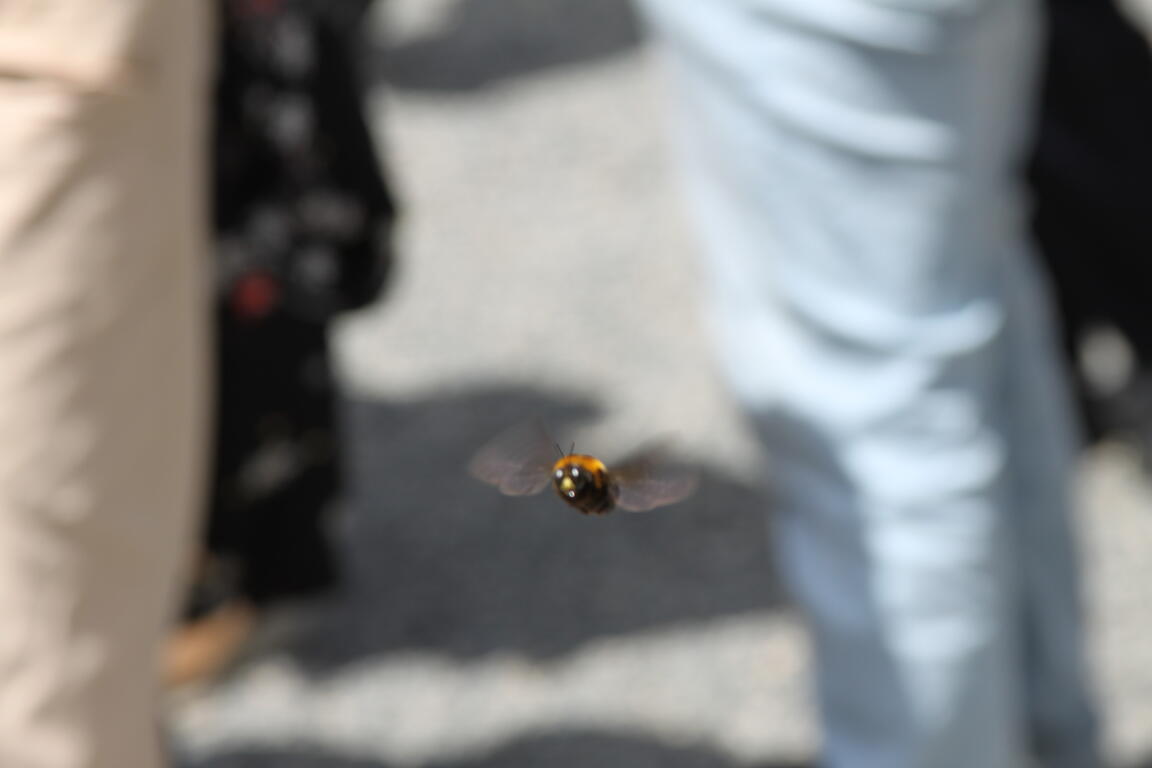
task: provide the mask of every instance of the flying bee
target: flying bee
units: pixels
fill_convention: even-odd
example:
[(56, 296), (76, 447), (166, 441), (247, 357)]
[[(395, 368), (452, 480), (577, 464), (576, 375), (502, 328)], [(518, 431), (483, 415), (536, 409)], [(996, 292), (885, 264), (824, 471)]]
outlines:
[[(630, 511), (645, 511), (680, 501), (696, 489), (697, 479), (694, 472), (671, 459), (659, 443), (649, 444), (610, 467), (592, 455), (574, 453), (574, 447), (566, 453), (550, 440), (541, 428), (517, 428), (497, 438), (480, 450), (470, 464), (470, 473), (478, 479), (495, 486), (504, 494), (518, 496), (538, 493), (551, 484), (560, 499), (585, 514), (604, 515), (618, 507)], [(554, 459), (554, 450), (560, 452), (560, 459)]]

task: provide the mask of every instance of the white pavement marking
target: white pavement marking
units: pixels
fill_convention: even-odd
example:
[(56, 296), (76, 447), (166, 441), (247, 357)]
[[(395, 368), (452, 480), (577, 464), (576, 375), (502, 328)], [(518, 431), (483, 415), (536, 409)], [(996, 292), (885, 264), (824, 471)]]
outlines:
[(813, 735), (794, 713), (804, 707), (806, 685), (800, 638), (794, 622), (765, 614), (753, 614), (594, 641), (558, 659), (538, 660), (507, 652), (465, 661), (433, 653), (413, 652), (368, 659), (316, 680), (280, 656), (255, 664), (211, 697), (186, 705), (182, 719), (188, 750), (202, 754), (237, 747), (275, 747), (289, 744), (347, 758), (375, 758), (402, 768), (483, 755), (533, 735), (567, 732), (636, 735), (667, 746), (707, 748), (741, 765), (755, 765), (767, 757), (803, 756), (811, 746)]

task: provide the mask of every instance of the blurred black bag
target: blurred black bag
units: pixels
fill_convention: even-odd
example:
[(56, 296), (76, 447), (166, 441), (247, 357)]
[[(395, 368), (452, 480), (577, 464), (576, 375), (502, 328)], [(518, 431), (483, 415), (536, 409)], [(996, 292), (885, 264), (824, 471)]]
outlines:
[(306, 320), (323, 321), (340, 311), (360, 308), (374, 300), (388, 277), (392, 259), (391, 240), (395, 210), (363, 113), (355, 61), (358, 21), (370, 3), (361, 0), (227, 0), (221, 4), (221, 52), (217, 88), (214, 219), (220, 246), (219, 271), (221, 295), (239, 315), (282, 311)]

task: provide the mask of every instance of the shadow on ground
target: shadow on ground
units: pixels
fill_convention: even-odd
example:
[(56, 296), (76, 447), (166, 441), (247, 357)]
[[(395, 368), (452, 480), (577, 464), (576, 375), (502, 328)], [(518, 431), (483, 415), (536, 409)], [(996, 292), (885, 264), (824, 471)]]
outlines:
[(347, 576), (343, 592), (308, 611), (305, 625), (294, 632), (288, 650), (303, 667), (317, 673), (373, 655), (417, 648), (466, 658), (506, 649), (542, 658), (561, 654), (592, 639), (667, 625), (688, 623), (782, 606), (784, 600), (770, 561), (763, 501), (749, 489), (714, 476), (705, 476), (699, 491), (687, 502), (648, 514), (615, 514), (604, 517), (583, 517), (550, 495), (511, 499), (469, 477), (464, 469), (477, 448), (511, 424), (538, 416), (551, 425), (587, 420), (596, 413), (591, 404), (553, 399), (534, 392), (501, 391), (476, 393), (402, 405), (363, 401), (348, 403), (345, 411), (350, 458), (349, 500), (342, 526)]
[[(511, 499), (469, 477), (464, 468), (477, 449), (510, 425), (539, 416), (548, 425), (583, 422), (598, 415), (592, 404), (529, 391), (501, 390), (467, 393), (404, 404), (359, 400), (345, 404), (346, 437), (349, 449), (349, 497), (340, 527), (346, 566), (346, 584), (340, 592), (293, 614), (290, 629), (252, 652), (290, 658), (295, 666), (320, 679), (363, 660), (411, 650), (467, 658), (508, 651), (546, 659), (598, 639), (663, 626), (683, 626), (719, 617), (783, 607), (783, 598), (771, 568), (763, 500), (746, 488), (715, 476), (706, 476), (699, 491), (687, 502), (652, 513), (584, 517), (549, 495)], [(494, 752), (432, 762), (421, 768), (800, 768), (792, 765), (747, 765), (697, 744), (668, 744), (645, 735), (576, 731), (535, 735), (498, 747)], [(265, 747), (249, 742), (211, 749), (183, 762), (180, 768), (410, 768), (381, 760), (320, 753), (300, 742)]]
[(483, 88), (509, 78), (541, 70), (578, 64), (624, 52), (634, 47), (640, 38), (638, 24), (628, 0), (459, 0), (442, 27), (430, 36), (383, 47), (367, 53), (367, 73), (370, 78), (383, 79), (397, 88), (436, 91), (465, 91)]
[[(423, 764), (423, 768), (647, 768), (809, 768), (808, 764), (789, 762), (755, 763), (739, 763), (710, 750), (689, 746), (677, 747), (632, 737), (566, 733), (536, 737), (516, 742), (488, 755), (456, 761)], [(187, 768), (396, 768), (391, 764), (379, 760), (338, 757), (316, 753), (285, 751), (247, 751), (219, 755)]]

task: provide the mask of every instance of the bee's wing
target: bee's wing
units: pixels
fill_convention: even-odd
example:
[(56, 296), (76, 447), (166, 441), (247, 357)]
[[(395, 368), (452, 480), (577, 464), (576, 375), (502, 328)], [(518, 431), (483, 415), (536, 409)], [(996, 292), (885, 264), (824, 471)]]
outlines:
[(692, 493), (698, 485), (698, 473), (692, 468), (677, 460), (668, 451), (663, 441), (648, 444), (610, 468), (610, 474), (617, 487), (616, 506), (631, 511), (646, 511), (680, 501)]
[(495, 486), (504, 494), (518, 496), (538, 493), (550, 483), (554, 445), (541, 425), (535, 424), (512, 428), (494, 439), (479, 450), (469, 465), (469, 471), (475, 478)]

